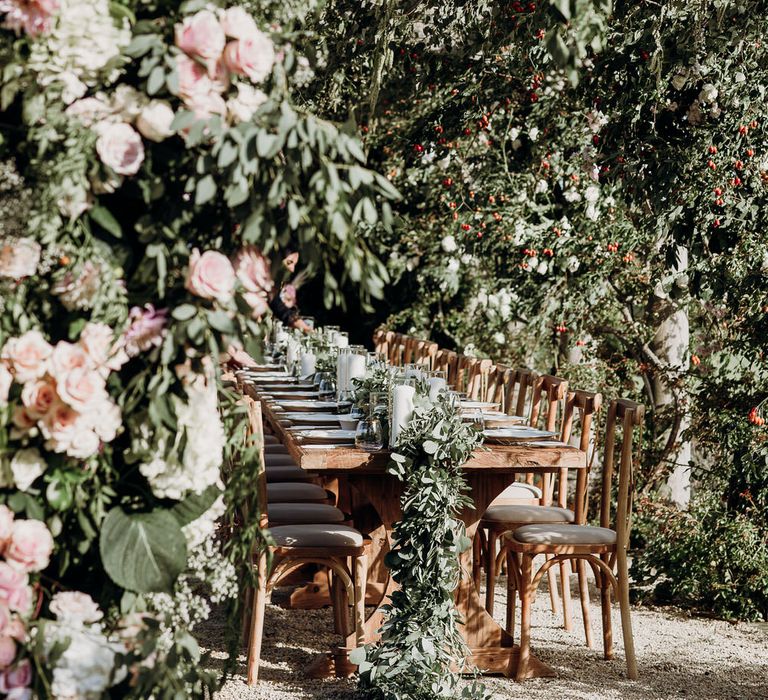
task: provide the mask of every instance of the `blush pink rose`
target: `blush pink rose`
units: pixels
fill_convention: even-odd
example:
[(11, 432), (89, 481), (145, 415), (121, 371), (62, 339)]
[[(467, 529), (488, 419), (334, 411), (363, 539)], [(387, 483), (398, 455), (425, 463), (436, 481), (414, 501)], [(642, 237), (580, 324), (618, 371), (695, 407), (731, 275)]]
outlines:
[[(6, 505), (0, 505), (0, 553), (4, 550), (11, 537), (12, 531), (12, 527), (14, 520), (14, 514)], [(0, 629), (1, 631), (4, 625), (0, 624)]]
[(13, 638), (6, 636), (0, 636), (0, 668), (5, 669), (12, 663), (16, 655), (16, 643)]
[(12, 30), (19, 34), (22, 30), (28, 35), (33, 37), (50, 32), (54, 14), (59, 8), (59, 0), (0, 0), (0, 13), (7, 13), (2, 26)]
[(207, 120), (215, 114), (225, 115), (227, 110), (226, 103), (220, 94), (214, 92), (202, 94), (195, 94), (184, 100), (185, 105), (199, 120)]
[(126, 123), (114, 123), (104, 122), (97, 126), (99, 136), (95, 146), (101, 160), (106, 166), (119, 175), (131, 176), (137, 173), (144, 159), (144, 146), (140, 135), (132, 126)]
[(38, 380), (24, 385), (21, 396), (22, 401), (30, 418), (39, 419), (47, 415), (57, 398), (55, 386), (49, 381), (43, 380)]
[(78, 343), (94, 367), (99, 368), (105, 366), (112, 353), (114, 342), (114, 335), (113, 330), (108, 324), (97, 322), (88, 322), (82, 330)]
[(24, 383), (38, 378), (44, 375), (48, 367), (48, 360), (52, 353), (53, 349), (38, 330), (32, 330), (16, 338), (12, 338), (7, 341), (0, 355), (2, 359), (9, 363), (13, 371), (17, 382)]
[(23, 237), (8, 239), (0, 248), (0, 277), (20, 280), (35, 274), (41, 257), (41, 246), (35, 241), (29, 238)]
[(13, 376), (5, 364), (0, 361), (0, 406), (6, 405), (8, 400), (9, 393), (13, 382)]
[(176, 59), (177, 69), (179, 80), (179, 94), (183, 99), (188, 100), (194, 95), (205, 94), (211, 92), (213, 88), (212, 83), (205, 69), (198, 61), (186, 55), (179, 55)]
[(274, 47), (270, 38), (256, 29), (256, 32), (244, 38), (232, 41), (224, 49), (224, 63), (231, 72), (241, 76), (248, 77), (252, 82), (257, 83), (264, 81), (270, 74), (275, 61)]
[(6, 560), (12, 567), (24, 571), (40, 571), (48, 565), (53, 547), (53, 538), (47, 526), (41, 521), (28, 519), (14, 521), (12, 529), (11, 539), (6, 549)]
[(234, 6), (227, 9), (224, 13), (221, 21), (221, 25), (226, 35), (235, 39), (242, 39), (258, 33), (258, 29), (254, 20), (250, 14), (243, 8), (238, 6)]
[(64, 341), (59, 341), (55, 346), (49, 362), (49, 372), (58, 382), (75, 369), (88, 367), (90, 363), (90, 359), (85, 349), (80, 345), (74, 344)]
[(209, 10), (202, 10), (184, 19), (182, 24), (175, 25), (175, 40), (176, 46), (186, 53), (195, 56), (211, 61), (218, 59), (222, 52), (226, 41), (224, 31), (215, 14)]
[[(9, 699), (13, 691), (25, 688), (29, 686), (32, 680), (32, 671), (29, 659), (25, 659), (17, 664), (14, 669), (6, 670), (0, 681), (0, 692), (4, 692), (9, 693)], [(22, 697), (17, 694), (16, 697)]]
[(4, 601), (11, 610), (23, 613), (28, 613), (32, 602), (31, 588), (28, 584), (28, 577), (25, 571), (14, 568), (7, 561), (0, 561), (0, 600)]
[(234, 263), (237, 278), (244, 288), (243, 298), (251, 308), (253, 318), (259, 318), (266, 313), (268, 306), (268, 296), (274, 285), (271, 275), (269, 262), (257, 247), (253, 245), (247, 245), (240, 249), (235, 256)]
[(77, 459), (86, 459), (94, 455), (98, 452), (100, 445), (99, 437), (93, 428), (92, 422), (82, 416), (76, 423), (72, 432), (68, 437), (67, 441), (63, 441), (59, 446), (68, 455)]
[(191, 292), (201, 298), (215, 300), (224, 303), (231, 300), (236, 280), (235, 273), (231, 263), (226, 256), (215, 251), (206, 251), (201, 255), (198, 249), (194, 249), (190, 258), (185, 287)]
[(66, 452), (75, 431), (75, 426), (80, 416), (78, 412), (63, 402), (57, 402), (41, 424), (42, 435), (47, 439), (46, 448), (58, 452)]
[(13, 619), (11, 613), (10, 609), (4, 601), (0, 600), (0, 634), (10, 636), (9, 631)]
[(77, 367), (57, 380), (57, 393), (62, 400), (78, 412), (85, 412), (96, 403), (104, 399), (105, 393), (105, 387), (104, 378), (95, 370), (85, 367)]

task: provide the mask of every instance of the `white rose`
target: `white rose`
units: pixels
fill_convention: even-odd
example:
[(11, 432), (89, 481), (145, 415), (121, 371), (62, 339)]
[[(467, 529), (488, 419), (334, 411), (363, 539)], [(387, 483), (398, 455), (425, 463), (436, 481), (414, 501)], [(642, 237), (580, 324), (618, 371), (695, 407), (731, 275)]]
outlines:
[(96, 145), (97, 153), (104, 164), (115, 172), (121, 175), (136, 175), (144, 159), (144, 147), (140, 136), (129, 124), (123, 123), (113, 124), (103, 122), (96, 127), (99, 135)]
[(540, 131), (538, 127), (534, 127), (529, 130), (528, 134), (531, 141), (533, 142), (537, 141)]
[(136, 120), (136, 126), (141, 134), (149, 140), (156, 142), (160, 142), (172, 135), (171, 124), (175, 116), (173, 110), (167, 101), (159, 100), (153, 100), (142, 109)]
[(454, 252), (459, 248), (453, 235), (446, 235), (441, 242), (441, 246), (443, 250), (448, 253)]
[(231, 98), (227, 101), (227, 112), (234, 123), (250, 121), (257, 109), (268, 100), (268, 96), (261, 90), (257, 89), (250, 85), (241, 82), (237, 84), (238, 93), (237, 97)]
[(685, 72), (678, 72), (671, 80), (672, 87), (676, 90), (680, 91), (685, 85), (687, 81), (687, 76)]
[(6, 239), (0, 247), (0, 277), (4, 277), (18, 280), (35, 274), (41, 255), (41, 246), (32, 239), (24, 237), (16, 239)]
[(546, 193), (549, 188), (547, 181), (542, 179), (537, 182), (535, 187), (535, 191), (538, 195), (538, 193)]
[(588, 219), (592, 221), (596, 221), (599, 217), (599, 213), (597, 208), (594, 204), (590, 203), (587, 207), (585, 212)]
[(578, 258), (574, 256), (570, 256), (567, 262), (567, 268), (570, 272), (574, 273), (578, 270), (580, 266), (580, 262)]
[(147, 97), (142, 93), (131, 86), (126, 84), (121, 84), (116, 89), (111, 98), (111, 104), (113, 111), (117, 113), (126, 121), (131, 122), (138, 116), (147, 103)]
[(0, 363), (0, 406), (7, 405), (8, 397), (13, 380), (13, 376), (4, 363)]
[(713, 103), (715, 102), (719, 94), (717, 89), (712, 83), (706, 83), (702, 88), (699, 95), (699, 100), (704, 102)]
[(16, 487), (22, 491), (26, 491), (39, 476), (45, 472), (47, 466), (40, 453), (36, 448), (28, 448), (17, 451), (11, 460), (11, 469)]
[(493, 339), (495, 343), (499, 345), (503, 345), (505, 343), (506, 339), (505, 334), (501, 332), (498, 332), (494, 334)]
[(594, 185), (590, 185), (586, 190), (584, 194), (584, 199), (588, 202), (593, 203), (598, 200), (600, 195), (600, 191), (598, 187)]
[(447, 266), (447, 270), (451, 272), (457, 272), (460, 268), (460, 261), (455, 258), (451, 258), (448, 262)]
[(227, 36), (236, 39), (240, 39), (257, 33), (258, 29), (254, 20), (243, 7), (233, 6), (226, 10), (220, 20), (221, 26)]
[(82, 628), (83, 623), (91, 623), (99, 621), (104, 615), (90, 595), (80, 592), (74, 591), (72, 592), (59, 592), (54, 595), (49, 608), (59, 621)]
[(78, 78), (74, 73), (68, 72), (58, 74), (57, 79), (62, 85), (62, 91), (61, 96), (63, 103), (68, 105), (72, 103), (76, 100), (84, 96), (87, 91), (87, 85)]

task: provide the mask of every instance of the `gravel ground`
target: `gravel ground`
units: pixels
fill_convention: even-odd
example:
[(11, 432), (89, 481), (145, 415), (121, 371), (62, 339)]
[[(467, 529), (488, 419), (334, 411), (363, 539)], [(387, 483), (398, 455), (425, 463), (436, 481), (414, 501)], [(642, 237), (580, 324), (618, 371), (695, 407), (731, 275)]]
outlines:
[[(768, 698), (768, 626), (729, 623), (690, 616), (673, 609), (633, 608), (633, 623), (640, 678), (634, 682), (626, 680), (618, 607), (614, 606), (614, 631), (616, 658), (609, 662), (603, 660), (601, 652), (584, 647), (579, 605), (574, 606), (574, 632), (566, 633), (549, 609), (549, 599), (543, 587), (534, 604), (532, 651), (557, 672), (558, 678), (530, 680), (521, 685), (504, 678), (485, 678), (495, 700), (552, 698), (597, 699), (693, 699), (710, 700)], [(302, 677), (302, 671), (317, 654), (338, 643), (338, 637), (334, 635), (330, 609), (315, 611), (288, 610), (278, 605), (281, 595), (278, 591), (267, 610), (259, 685), (247, 687), (243, 674), (245, 657), (240, 658), (239, 675), (228, 681), (218, 696), (218, 700), (353, 699), (355, 695), (353, 681), (341, 679), (311, 680)], [(206, 624), (202, 636), (215, 664), (224, 659), (224, 621), (214, 616)], [(592, 604), (593, 631), (597, 643), (601, 643), (599, 605)], [(504, 582), (502, 578), (497, 595), (496, 619), (502, 620), (504, 613)]]

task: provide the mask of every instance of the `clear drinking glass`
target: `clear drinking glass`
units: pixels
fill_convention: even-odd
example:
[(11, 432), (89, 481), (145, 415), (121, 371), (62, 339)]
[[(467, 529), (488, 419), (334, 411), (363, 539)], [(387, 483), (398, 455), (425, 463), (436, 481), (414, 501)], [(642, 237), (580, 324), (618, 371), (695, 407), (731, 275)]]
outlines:
[(368, 417), (359, 421), (356, 431), (355, 440), (356, 447), (367, 452), (374, 452), (382, 449), (384, 445), (382, 427), (380, 421), (374, 417)]
[(475, 409), (467, 414), (467, 420), (473, 424), (479, 432), (483, 432), (485, 428), (485, 423), (482, 409)]
[(332, 374), (325, 372), (320, 374), (320, 379), (318, 389), (318, 396), (320, 400), (330, 401), (334, 399), (336, 395), (336, 381)]

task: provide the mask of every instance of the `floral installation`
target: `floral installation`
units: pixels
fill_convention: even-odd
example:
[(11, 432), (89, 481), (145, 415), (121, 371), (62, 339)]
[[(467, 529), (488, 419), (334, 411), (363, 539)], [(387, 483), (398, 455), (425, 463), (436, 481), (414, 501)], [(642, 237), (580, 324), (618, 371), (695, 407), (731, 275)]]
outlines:
[[(239, 510), (258, 511), (249, 469), (232, 467), (245, 444), (245, 414), (218, 377), (229, 347), (258, 357), (264, 317), (285, 246), (297, 240), (310, 271), (332, 277), (354, 265), (363, 298), (381, 294), (386, 272), (367, 243), (372, 220), (382, 218), (397, 193), (387, 178), (366, 168), (366, 155), (353, 128), (323, 119), (293, 101), (294, 91), (312, 69), (257, 3), (77, 0), (0, 0), (0, 126), (2, 130), (0, 204), (18, 202), (0, 224), (0, 505), (0, 527), (8, 519), (12, 532), (1, 553), (0, 591), (8, 590), (8, 623), (0, 631), (0, 692), (12, 697), (199, 697), (217, 690), (220, 674), (207, 669), (193, 632), (215, 603), (226, 605), (236, 617), (240, 587), (251, 575), (251, 553), (264, 539), (257, 523), (227, 529)], [(326, 302), (341, 298), (339, 284)]]

